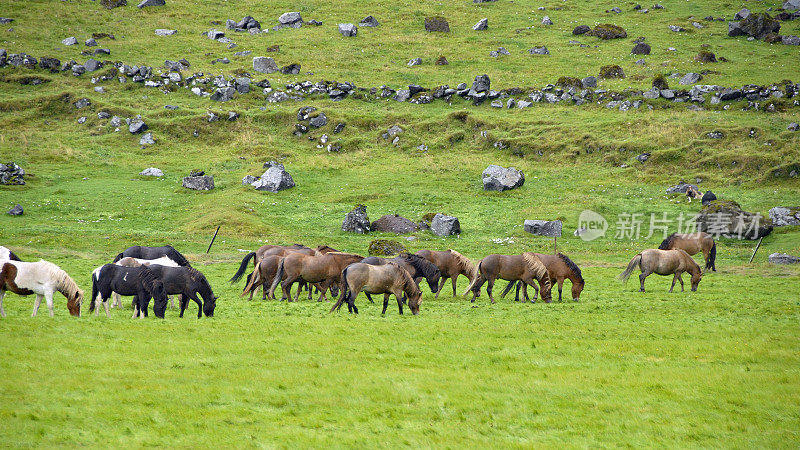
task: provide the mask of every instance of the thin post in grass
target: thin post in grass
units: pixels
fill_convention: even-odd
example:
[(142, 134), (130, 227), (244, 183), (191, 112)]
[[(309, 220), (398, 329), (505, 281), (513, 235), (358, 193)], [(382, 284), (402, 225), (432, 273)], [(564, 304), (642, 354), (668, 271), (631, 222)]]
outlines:
[(209, 245), (206, 253), (208, 254), (210, 250), (210, 249), (214, 242), (216, 238), (218, 233), (221, 226), (218, 226), (215, 232)]
[(557, 251), (557, 237), (554, 237), (554, 254), (555, 254), (559, 253)]
[(759, 240), (753, 252), (749, 261), (749, 263), (752, 263), (753, 260), (755, 255), (759, 248), (763, 239), (763, 235)]

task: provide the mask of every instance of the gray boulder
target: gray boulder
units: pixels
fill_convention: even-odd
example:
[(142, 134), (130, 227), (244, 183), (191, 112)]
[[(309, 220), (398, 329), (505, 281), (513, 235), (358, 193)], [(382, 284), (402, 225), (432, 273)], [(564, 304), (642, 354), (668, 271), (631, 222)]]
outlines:
[(552, 221), (540, 220), (524, 220), (524, 230), (532, 234), (536, 235), (552, 237), (560, 237), (562, 233), (562, 222), (559, 220)]
[(63, 40), (62, 39), (62, 44), (67, 46), (76, 45), (78, 44), (78, 41), (76, 37), (69, 37)]
[(723, 236), (728, 238), (753, 240), (766, 236), (771, 233), (773, 226), (771, 220), (758, 214), (745, 211), (734, 201), (728, 200), (715, 200), (705, 204), (696, 218), (697, 229), (715, 236)]
[(20, 166), (13, 162), (10, 162), (6, 164), (0, 163), (0, 184), (5, 185), (25, 185), (24, 177), (26, 172)]
[(291, 25), (299, 23), (302, 23), (302, 18), (299, 12), (286, 12), (279, 17), (279, 22), (284, 25)]
[(529, 48), (529, 53), (535, 55), (549, 55), (549, 50), (544, 46), (540, 46), (542, 47), (534, 47), (530, 49)]
[(254, 71), (268, 74), (273, 73), (278, 71), (279, 69), (273, 58), (269, 57), (253, 57), (253, 67)]
[(691, 73), (691, 72), (686, 74), (679, 80), (679, 84), (684, 85), (691, 85), (696, 83), (702, 80), (702, 76), (698, 73)]
[(369, 15), (359, 22), (358, 26), (365, 27), (377, 27), (380, 25), (379, 23), (373, 16)]
[(213, 176), (200, 175), (202, 176), (194, 176), (184, 177), (182, 181), (182, 186), (185, 188), (195, 190), (210, 190), (214, 188), (214, 180)]
[(91, 102), (86, 98), (81, 98), (76, 101), (73, 104), (76, 109), (81, 109), (87, 107), (91, 105)]
[(143, 146), (146, 145), (151, 145), (155, 144), (153, 137), (151, 132), (146, 132), (141, 138), (139, 144)]
[(681, 181), (676, 185), (672, 186), (666, 189), (666, 194), (670, 195), (671, 194), (685, 194), (690, 187), (699, 190), (698, 186), (684, 182), (685, 181)]
[(355, 37), (358, 32), (358, 28), (354, 24), (350, 23), (339, 23), (338, 26), (339, 31), (343, 36), (348, 37)]
[(370, 230), (370, 222), (367, 215), (366, 206), (360, 204), (347, 214), (343, 222), (341, 229), (346, 232), (351, 232), (361, 234), (367, 234)]
[(139, 173), (140, 176), (147, 176), (160, 177), (164, 176), (164, 175), (163, 171), (157, 168), (151, 167), (144, 170)]
[(23, 215), (24, 211), (21, 205), (17, 204), (6, 213), (13, 216), (18, 216)]
[(251, 185), (259, 179), (259, 178), (252, 175), (246, 175), (242, 180), (242, 185), (246, 185), (247, 186)]
[(710, 190), (709, 190), (704, 193), (704, 194), (701, 199), (701, 205), (705, 205), (713, 201), (717, 200), (717, 198), (715, 194)]
[(651, 49), (650, 45), (642, 42), (638, 42), (634, 47), (631, 52), (632, 54), (643, 55), (648, 55), (651, 53)]
[(290, 174), (285, 169), (283, 165), (274, 161), (270, 161), (264, 165), (269, 168), (262, 174), (260, 178), (251, 184), (256, 190), (276, 192), (294, 187), (295, 184)]
[(438, 236), (446, 236), (458, 234), (461, 232), (460, 223), (457, 217), (445, 215), (438, 212), (431, 221), (430, 229), (432, 233)]
[(734, 15), (734, 20), (741, 20), (745, 19), (750, 16), (751, 12), (750, 10), (746, 8), (743, 8)]
[(398, 215), (395, 214), (391, 215), (385, 215), (373, 222), (372, 222), (370, 227), (371, 231), (384, 232), (389, 232), (397, 234), (404, 234), (411, 233), (418, 230), (419, 228), (418, 224), (408, 219)]
[(224, 88), (220, 88), (215, 91), (209, 98), (214, 101), (225, 102), (231, 100), (236, 92), (236, 89), (233, 87), (228, 87)]
[(144, 121), (139, 118), (131, 120), (129, 127), (129, 132), (132, 134), (138, 134), (145, 131), (149, 128)]
[(799, 37), (795, 35), (784, 35), (786, 36), (781, 36), (781, 43), (784, 45), (793, 45), (797, 46), (800, 45), (800, 37)]
[(787, 126), (787, 130), (790, 131), (800, 131), (800, 125), (796, 122), (792, 122)]
[(85, 69), (90, 72), (95, 71), (101, 68), (102, 68), (102, 63), (99, 61), (92, 59), (88, 59), (84, 65)]
[(584, 88), (593, 88), (597, 86), (597, 78), (593, 76), (584, 77), (581, 81)]
[(774, 226), (791, 226), (800, 225), (800, 207), (774, 207), (769, 210), (769, 216), (772, 221)]
[(155, 35), (160, 36), (171, 36), (176, 34), (178, 30), (170, 29), (156, 29), (155, 31)]
[(488, 190), (503, 191), (517, 188), (523, 186), (525, 179), (523, 173), (515, 168), (505, 168), (498, 165), (490, 165), (483, 171), (482, 175), (484, 190)]
[(137, 7), (141, 9), (141, 8), (153, 6), (163, 6), (166, 4), (165, 0), (144, 0), (138, 4)]
[(800, 0), (787, 0), (782, 4), (783, 9), (788, 10), (799, 10), (800, 8)]
[(98, 45), (96, 40), (94, 38), (90, 38), (85, 41), (85, 46), (90, 46), (88, 47), (96, 46)]
[(321, 113), (317, 116), (312, 118), (309, 122), (310, 127), (318, 128), (322, 127), (326, 125), (328, 121), (327, 116), (323, 113)]
[(742, 28), (740, 23), (738, 22), (729, 22), (728, 25), (728, 36), (733, 37), (741, 36), (746, 35), (746, 33)]
[(475, 24), (472, 28), (476, 31), (482, 31), (488, 29), (488, 18), (483, 18)]
[(543, 26), (544, 25), (553, 25), (553, 23), (549, 16), (544, 16), (541, 22)]
[(800, 257), (795, 256), (784, 253), (776, 253), (769, 254), (768, 260), (770, 263), (777, 264), (796, 264), (800, 263)]

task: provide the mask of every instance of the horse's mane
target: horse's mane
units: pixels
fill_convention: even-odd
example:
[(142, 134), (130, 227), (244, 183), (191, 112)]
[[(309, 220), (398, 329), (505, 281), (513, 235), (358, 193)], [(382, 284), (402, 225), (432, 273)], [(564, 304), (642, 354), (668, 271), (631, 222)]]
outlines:
[(666, 238), (665, 238), (659, 246), (658, 249), (663, 250), (669, 250), (677, 235), (677, 233), (673, 233)]
[(542, 280), (547, 279), (549, 282), (549, 273), (545, 265), (541, 261), (534, 253), (530, 252), (526, 252), (521, 255), (528, 266), (530, 270), (534, 273), (536, 280)]
[(189, 261), (179, 252), (171, 246), (167, 245), (167, 256), (168, 256), (181, 266), (191, 267)]
[(324, 250), (328, 249), (332, 252), (337, 252), (339, 251), (327, 245), (321, 245), (315, 248), (315, 251), (320, 252)]
[(477, 267), (466, 257), (455, 250), (449, 249), (451, 253), (456, 259), (458, 263), (461, 268), (472, 281), (477, 275)]
[[(400, 269), (396, 271), (403, 277), (404, 283), (403, 290), (406, 292), (416, 293), (415, 288), (418, 292), (419, 288), (418, 287), (407, 271), (398, 264), (387, 259), (387, 264), (385, 265), (393, 266), (398, 269)], [(380, 267), (379, 265), (374, 267)]]
[(579, 280), (582, 284), (584, 281), (580, 268), (571, 260), (564, 254), (559, 252), (557, 255), (567, 266)]
[(36, 263), (42, 270), (46, 271), (49, 278), (55, 281), (56, 290), (62, 293), (69, 299), (73, 298), (78, 293), (82, 293), (82, 291), (70, 276), (56, 264), (43, 260), (41, 260)]
[(416, 269), (421, 271), (426, 279), (435, 275), (439, 270), (437, 266), (424, 258), (414, 254), (406, 253), (401, 253), (399, 257), (403, 258), (406, 262), (415, 267)]
[(157, 283), (161, 283), (161, 280), (156, 276), (154, 272), (144, 265), (139, 267), (140, 271), (138, 277), (142, 284), (148, 292), (152, 294), (152, 290)]
[(689, 261), (697, 268), (702, 272), (702, 269), (692, 257), (685, 250), (679, 248), (675, 249), (671, 249), (679, 251), (684, 259)]
[(330, 252), (324, 255), (333, 255), (349, 257), (364, 258), (363, 256), (357, 254), (344, 252)]

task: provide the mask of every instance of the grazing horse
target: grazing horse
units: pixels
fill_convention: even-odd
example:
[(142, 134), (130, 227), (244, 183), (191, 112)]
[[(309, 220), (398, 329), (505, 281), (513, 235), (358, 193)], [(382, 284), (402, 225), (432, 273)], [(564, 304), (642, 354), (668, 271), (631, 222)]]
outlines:
[[(512, 281), (521, 281), (535, 288), (534, 281), (538, 282), (541, 288), (542, 297), (548, 304), (551, 300), (551, 290), (552, 286), (549, 274), (545, 266), (534, 253), (527, 252), (520, 255), (506, 255), (492, 254), (482, 259), (477, 266), (478, 274), (464, 293), (465, 296), (469, 291), (473, 291), (472, 303), (479, 296), (481, 286), (488, 281), (487, 292), (492, 304), (496, 302), (491, 294), (496, 278)], [(536, 300), (535, 295), (532, 302)]]
[[(148, 266), (151, 271), (159, 278), (167, 294), (180, 295), (180, 317), (183, 317), (184, 312), (188, 304), (188, 300), (191, 299), (198, 305), (198, 318), (201, 318), (204, 313), (207, 317), (213, 317), (216, 302), (217, 298), (214, 294), (210, 285), (206, 278), (202, 273), (191, 267), (171, 267), (154, 264)], [(197, 294), (203, 298), (202, 304)]]
[(460, 274), (466, 276), (471, 284), (477, 277), (477, 271), (475, 265), (467, 258), (455, 250), (449, 249), (445, 251), (440, 251), (420, 250), (415, 254), (431, 262), (439, 268), (441, 275), (441, 283), (436, 292), (435, 298), (438, 299), (438, 296), (448, 278), (452, 280), (453, 296), (456, 297), (457, 279)]
[[(141, 259), (129, 257), (125, 257), (114, 263), (114, 264), (125, 267), (138, 267), (142, 265), (156, 264), (173, 267), (179, 267), (178, 263), (165, 256), (160, 258), (151, 260)], [(112, 308), (116, 307), (118, 308), (122, 308), (121, 296), (117, 293), (113, 291), (113, 299), (110, 306)], [(102, 267), (101, 265), (92, 272), (92, 279), (94, 280)], [(172, 298), (168, 297), (170, 304), (170, 308), (174, 308)], [(94, 313), (99, 314), (99, 307)]]
[(6, 316), (2, 303), (6, 290), (25, 296), (36, 294), (32, 317), (36, 316), (41, 303), (44, 296), (51, 318), (54, 314), (53, 295), (57, 290), (67, 298), (67, 306), (71, 315), (80, 317), (84, 293), (67, 273), (51, 262), (41, 260), (37, 262), (26, 262), (6, 260), (0, 262), (0, 316)]
[[(341, 274), (344, 268), (353, 263), (363, 260), (363, 256), (349, 253), (337, 252), (315, 254), (311, 256), (298, 253), (289, 254), (281, 260), (276, 274), (270, 287), (269, 294), (274, 299), (274, 292), (280, 282), (283, 292), (281, 300), (287, 299), (291, 302), (291, 286), (295, 281), (302, 280), (308, 283), (319, 283), (321, 294), (318, 301), (322, 301), (325, 297), (328, 288), (332, 288), (332, 295), (334, 286), (339, 283)], [(299, 289), (295, 299), (299, 298)]]
[(167, 296), (162, 282), (148, 266), (142, 265), (138, 267), (125, 267), (114, 264), (105, 264), (97, 273), (97, 277), (93, 276), (92, 291), (90, 306), (90, 311), (94, 311), (98, 297), (105, 309), (107, 317), (110, 317), (108, 306), (108, 300), (113, 292), (128, 296), (134, 296), (134, 312), (132, 319), (138, 315), (141, 319), (147, 315), (147, 308), (150, 298), (154, 298), (154, 313), (156, 317), (163, 318), (167, 302)]
[[(376, 265), (382, 265), (392, 263), (396, 264), (406, 270), (418, 286), (423, 277), (425, 278), (432, 292), (434, 293), (438, 292), (438, 285), (441, 277), (441, 273), (437, 266), (429, 261), (415, 254), (402, 253), (396, 257), (391, 259), (376, 257), (368, 257), (361, 261), (362, 263)], [(366, 293), (367, 298), (372, 302), (370, 294)]]
[(139, 259), (145, 259), (149, 260), (156, 259), (166, 256), (177, 263), (180, 266), (190, 266), (189, 262), (184, 256), (171, 246), (167, 245), (167, 246), (156, 247), (134, 246), (130, 247), (116, 256), (112, 263), (115, 263), (125, 257), (131, 257)]
[(406, 270), (396, 264), (390, 262), (383, 265), (375, 265), (363, 263), (356, 263), (348, 265), (342, 272), (342, 291), (338, 300), (329, 311), (332, 312), (339, 309), (346, 300), (349, 312), (358, 314), (358, 310), (354, 303), (356, 297), (362, 290), (366, 293), (377, 294), (384, 293), (384, 300), (382, 314), (386, 313), (390, 293), (395, 295), (399, 309), (399, 314), (403, 315), (403, 306), (402, 297), (404, 293), (408, 298), (408, 305), (414, 315), (418, 314), (421, 301), (421, 291)]
[(716, 245), (712, 235), (704, 232), (696, 232), (685, 234), (674, 233), (665, 238), (658, 248), (661, 250), (680, 249), (684, 250), (690, 255), (694, 255), (702, 251), (706, 264), (705, 269), (709, 269), (716, 271), (715, 263), (716, 257)]
[[(250, 301), (256, 289), (266, 283), (271, 282), (277, 272), (278, 266), (283, 257), (291, 253), (299, 253), (307, 255), (321, 254), (339, 251), (328, 246), (320, 246), (315, 249), (311, 249), (306, 247), (298, 249), (292, 248), (276, 248), (268, 249), (256, 264), (255, 270), (247, 278), (246, 288), (243, 290), (242, 297), (250, 293)], [(263, 299), (266, 300), (267, 294), (267, 290), (262, 287)], [(301, 287), (307, 287), (305, 281), (301, 281)], [(309, 299), (311, 299), (311, 291), (309, 288)], [(232, 277), (231, 282), (235, 282)]]
[(250, 259), (253, 259), (254, 267), (257, 271), (258, 264), (266, 255), (272, 255), (285, 256), (287, 251), (310, 250), (310, 248), (300, 244), (294, 244), (290, 246), (270, 245), (265, 245), (259, 248), (257, 251), (248, 253), (243, 259), (238, 270), (230, 280), (231, 283), (235, 283), (239, 281), (246, 271)]
[(20, 261), (22, 260), (9, 249), (3, 246), (0, 246), (0, 261), (9, 260), (16, 261)]
[(703, 193), (697, 189), (691, 186), (690, 185), (687, 189), (686, 194), (689, 203), (691, 203), (693, 199), (702, 199), (703, 195)]
[[(565, 255), (561, 253), (554, 255), (534, 253), (545, 266), (550, 276), (551, 285), (557, 282), (558, 286), (559, 296), (558, 302), (562, 302), (562, 288), (565, 279), (569, 279), (572, 283), (571, 293), (574, 301), (579, 301), (581, 293), (585, 286), (585, 282), (582, 276), (580, 268), (571, 260)], [(515, 301), (519, 301), (519, 292), (521, 287), (523, 290), (524, 298), (528, 301), (527, 286), (520, 282), (510, 281), (502, 293), (501, 297), (505, 296), (516, 283), (516, 296)], [(538, 295), (538, 289), (534, 286), (535, 293), (534, 298)]]
[(654, 273), (665, 276), (675, 274), (669, 292), (673, 292), (676, 281), (680, 281), (682, 293), (684, 290), (684, 284), (681, 276), (683, 272), (689, 272), (691, 275), (691, 290), (696, 291), (699, 283), (703, 275), (699, 265), (695, 262), (687, 252), (681, 249), (664, 250), (656, 249), (647, 249), (635, 256), (630, 262), (625, 270), (619, 277), (626, 283), (635, 267), (639, 267), (642, 273), (639, 275), (641, 285), (640, 292), (645, 292), (644, 285), (646, 277), (652, 273)]

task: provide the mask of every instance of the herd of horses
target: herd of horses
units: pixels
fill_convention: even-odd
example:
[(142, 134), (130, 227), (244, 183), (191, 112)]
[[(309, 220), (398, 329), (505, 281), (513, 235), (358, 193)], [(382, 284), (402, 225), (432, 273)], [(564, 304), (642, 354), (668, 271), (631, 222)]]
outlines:
[[(451, 279), (453, 296), (457, 295), (457, 278), (464, 275), (470, 283), (463, 296), (472, 293), (471, 302), (475, 302), (484, 284), (491, 303), (495, 303), (493, 288), (497, 279), (509, 281), (502, 293), (502, 298), (516, 285), (516, 301), (520, 301), (520, 289), (525, 301), (535, 302), (539, 294), (545, 302), (552, 302), (552, 287), (557, 286), (560, 302), (564, 280), (570, 279), (572, 300), (578, 301), (586, 283), (579, 267), (566, 255), (525, 252), (519, 255), (490, 254), (474, 264), (470, 259), (452, 249), (441, 251), (421, 250), (413, 254), (404, 252), (393, 258), (365, 257), (352, 253), (342, 252), (325, 245), (313, 248), (296, 244), (288, 246), (265, 245), (244, 257), (230, 282), (235, 283), (242, 279), (252, 263), (253, 267), (241, 295), (252, 297), (261, 286), (263, 298), (276, 299), (275, 292), (280, 285), (282, 293), (281, 300), (297, 301), (302, 290), (307, 290), (309, 300), (316, 291), (319, 303), (324, 301), (328, 292), (337, 298), (329, 312), (337, 311), (346, 303), (351, 313), (359, 313), (354, 301), (362, 291), (372, 303), (372, 295), (384, 294), (383, 311), (385, 315), (391, 294), (395, 296), (401, 315), (405, 304), (415, 316), (420, 310), (422, 292), (419, 286), (423, 279), (437, 299), (447, 280)], [(133, 317), (146, 318), (151, 299), (155, 316), (163, 319), (171, 295), (179, 296), (180, 318), (184, 315), (190, 299), (198, 305), (198, 317), (213, 317), (217, 298), (205, 276), (193, 267), (185, 257), (171, 246), (153, 247), (133, 246), (118, 254), (111, 263), (96, 268), (91, 274), (92, 286), (89, 311), (99, 315), (99, 302), (110, 317), (109, 307), (123, 307), (119, 296), (132, 296)], [(5, 317), (3, 299), (7, 290), (20, 295), (36, 295), (33, 313), (35, 317), (43, 297), (53, 317), (53, 294), (58, 291), (67, 298), (67, 306), (71, 315), (80, 317), (84, 293), (67, 273), (49, 261), (25, 262), (7, 248), (0, 246), (0, 316)], [(671, 293), (677, 281), (684, 288), (682, 273), (690, 273), (691, 290), (695, 292), (704, 272), (691, 256), (702, 252), (707, 270), (715, 271), (716, 245), (710, 235), (699, 232), (688, 234), (673, 234), (664, 239), (658, 249), (644, 250), (632, 259), (620, 277), (625, 282), (638, 266), (640, 270), (640, 291), (644, 292), (645, 278), (653, 273), (664, 276), (673, 275)], [(528, 296), (527, 286), (534, 289), (533, 299)], [(298, 286), (292, 299), (292, 287)]]

